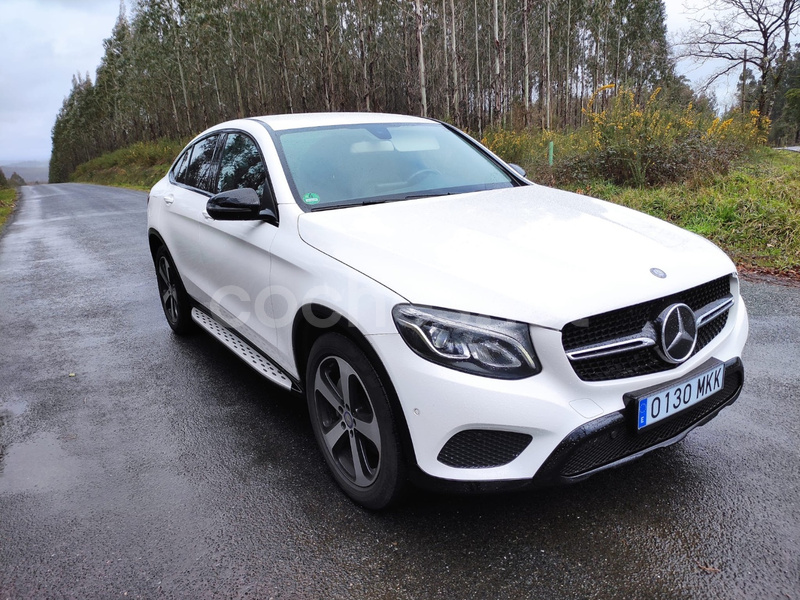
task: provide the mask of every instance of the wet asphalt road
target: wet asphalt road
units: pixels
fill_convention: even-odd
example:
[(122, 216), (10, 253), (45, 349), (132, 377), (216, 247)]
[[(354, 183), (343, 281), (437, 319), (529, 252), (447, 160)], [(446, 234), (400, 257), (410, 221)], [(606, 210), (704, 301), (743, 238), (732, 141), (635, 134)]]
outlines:
[(746, 387), (738, 402), (678, 445), (572, 487), (502, 496), (447, 496), (415, 491), (404, 505), (384, 514), (369, 514), (350, 503), (332, 483), (316, 450), (303, 403), (268, 384), (208, 336), (173, 337), (161, 312), (145, 237), (145, 193), (73, 184), (26, 187), (15, 218), (0, 237), (0, 599), (16, 598), (800, 598), (800, 288), (745, 281), (744, 291), (751, 315), (751, 338), (745, 352)]

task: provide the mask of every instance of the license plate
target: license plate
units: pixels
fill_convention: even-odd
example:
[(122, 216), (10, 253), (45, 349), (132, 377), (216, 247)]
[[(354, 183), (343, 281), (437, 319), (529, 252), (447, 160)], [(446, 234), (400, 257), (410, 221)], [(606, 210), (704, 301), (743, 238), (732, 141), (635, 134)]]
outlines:
[(724, 385), (724, 364), (718, 362), (716, 366), (654, 391), (637, 399), (638, 416), (637, 425), (638, 430), (648, 427), (697, 403), (721, 390)]

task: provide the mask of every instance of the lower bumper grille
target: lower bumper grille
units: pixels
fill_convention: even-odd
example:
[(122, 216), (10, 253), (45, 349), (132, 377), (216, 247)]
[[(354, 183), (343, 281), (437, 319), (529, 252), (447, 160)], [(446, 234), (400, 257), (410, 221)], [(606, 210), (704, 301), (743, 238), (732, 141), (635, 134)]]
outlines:
[(635, 430), (632, 419), (622, 411), (594, 420), (575, 430), (567, 436), (545, 462), (537, 473), (535, 480), (541, 483), (575, 481), (587, 476), (592, 472), (672, 440), (676, 441), (682, 433), (713, 418), (723, 407), (732, 403), (737, 399), (742, 388), (744, 376), (742, 363), (738, 358), (725, 364), (725, 383), (723, 389), (695, 406), (689, 408), (663, 423), (641, 432)]
[(530, 435), (521, 433), (493, 430), (464, 430), (451, 437), (441, 450), (438, 456), (439, 462), (452, 467), (461, 468), (486, 468), (500, 466), (510, 462), (519, 456), (532, 440)]

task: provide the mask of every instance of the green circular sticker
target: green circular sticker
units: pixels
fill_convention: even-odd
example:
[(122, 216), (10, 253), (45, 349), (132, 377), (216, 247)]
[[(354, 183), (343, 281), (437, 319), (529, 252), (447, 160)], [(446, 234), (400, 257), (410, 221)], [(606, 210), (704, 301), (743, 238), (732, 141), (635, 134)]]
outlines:
[(302, 198), (304, 203), (312, 205), (320, 203), (320, 198), (318, 194), (309, 192), (305, 194)]

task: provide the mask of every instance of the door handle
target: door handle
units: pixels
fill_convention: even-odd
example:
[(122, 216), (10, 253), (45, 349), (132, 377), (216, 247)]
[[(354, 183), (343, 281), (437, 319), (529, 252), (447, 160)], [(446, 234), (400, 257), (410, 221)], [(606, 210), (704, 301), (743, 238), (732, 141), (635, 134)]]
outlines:
[(164, 199), (165, 204), (169, 205), (173, 204), (174, 200), (174, 196), (171, 194), (169, 194), (165, 196)]

